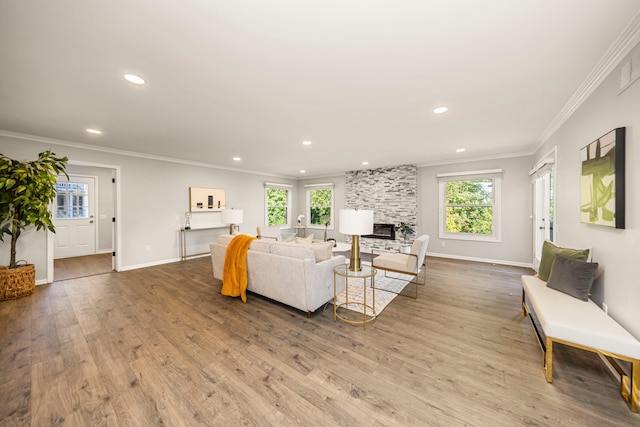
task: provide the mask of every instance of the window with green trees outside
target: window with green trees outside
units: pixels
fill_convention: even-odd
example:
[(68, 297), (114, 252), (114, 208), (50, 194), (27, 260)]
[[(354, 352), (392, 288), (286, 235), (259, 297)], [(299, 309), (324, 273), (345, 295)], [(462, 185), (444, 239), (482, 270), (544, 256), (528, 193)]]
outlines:
[(268, 226), (283, 225), (287, 225), (289, 222), (289, 192), (288, 188), (266, 187), (267, 215), (266, 222)]
[(448, 177), (440, 182), (441, 204), (440, 237), (445, 238), (494, 241), (500, 241), (500, 176), (472, 176), (468, 179), (463, 175), (459, 177)]
[(307, 188), (307, 212), (309, 220), (307, 226), (310, 228), (323, 228), (333, 229), (333, 186), (320, 186), (316, 188)]

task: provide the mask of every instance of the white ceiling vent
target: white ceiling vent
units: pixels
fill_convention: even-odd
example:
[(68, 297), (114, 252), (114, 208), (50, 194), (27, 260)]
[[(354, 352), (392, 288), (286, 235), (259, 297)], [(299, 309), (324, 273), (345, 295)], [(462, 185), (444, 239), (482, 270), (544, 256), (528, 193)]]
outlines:
[(640, 76), (640, 52), (639, 52), (627, 60), (622, 66), (620, 72), (619, 90), (619, 94), (621, 93), (634, 83)]

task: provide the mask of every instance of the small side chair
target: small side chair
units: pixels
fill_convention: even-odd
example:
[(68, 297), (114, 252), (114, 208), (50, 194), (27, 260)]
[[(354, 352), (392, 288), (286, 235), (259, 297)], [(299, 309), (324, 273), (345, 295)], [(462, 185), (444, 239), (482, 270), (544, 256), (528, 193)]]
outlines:
[[(385, 277), (388, 272), (400, 273), (412, 277), (406, 282), (414, 284), (415, 288), (415, 296), (398, 293), (397, 294), (410, 297), (417, 298), (418, 290), (417, 285), (424, 285), (425, 281), (420, 282), (418, 277), (424, 262), (430, 237), (427, 235), (422, 235), (415, 239), (410, 249), (409, 253), (391, 253), (387, 252), (374, 257), (372, 261), (372, 265), (375, 269), (385, 271)], [(395, 277), (393, 279), (404, 280)]]
[(279, 226), (257, 226), (257, 237), (260, 239), (265, 239), (265, 238), (274, 240), (279, 241), (283, 240), (281, 230)]

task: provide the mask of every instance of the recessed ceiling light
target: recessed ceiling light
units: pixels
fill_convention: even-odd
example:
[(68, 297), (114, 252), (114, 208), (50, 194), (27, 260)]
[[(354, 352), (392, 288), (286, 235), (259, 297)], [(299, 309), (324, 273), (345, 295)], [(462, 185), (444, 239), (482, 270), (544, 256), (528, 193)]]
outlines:
[(369, 164), (369, 162), (368, 161), (364, 161), (363, 160), (362, 165), (366, 165), (365, 166)]
[(438, 107), (433, 110), (433, 113), (436, 114), (440, 114), (444, 113), (448, 111), (448, 107), (444, 107)]
[(308, 145), (307, 146), (312, 144), (312, 142), (308, 140), (304, 141), (303, 142), (302, 144), (304, 145)]
[(299, 171), (301, 174), (307, 173), (305, 172), (307, 171), (303, 169)]
[(144, 79), (136, 75), (130, 74), (126, 74), (125, 73), (124, 78), (131, 83), (138, 85), (143, 85), (147, 82)]
[(456, 149), (456, 152), (461, 153), (461, 152), (465, 152), (467, 150), (464, 148), (460, 148)]
[(239, 157), (233, 157), (233, 160), (236, 161), (241, 161), (241, 158)]
[(86, 131), (87, 133), (96, 134), (102, 134), (102, 131), (95, 129), (87, 128)]

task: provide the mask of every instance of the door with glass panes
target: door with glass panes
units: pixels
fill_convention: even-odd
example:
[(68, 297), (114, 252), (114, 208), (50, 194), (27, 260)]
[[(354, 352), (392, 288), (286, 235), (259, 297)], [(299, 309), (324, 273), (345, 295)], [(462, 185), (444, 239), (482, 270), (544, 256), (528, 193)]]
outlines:
[(96, 254), (94, 210), (95, 178), (91, 177), (70, 175), (69, 180), (64, 177), (59, 177), (57, 184), (57, 194), (55, 206), (54, 222), (56, 231), (55, 236), (54, 257), (55, 259)]

